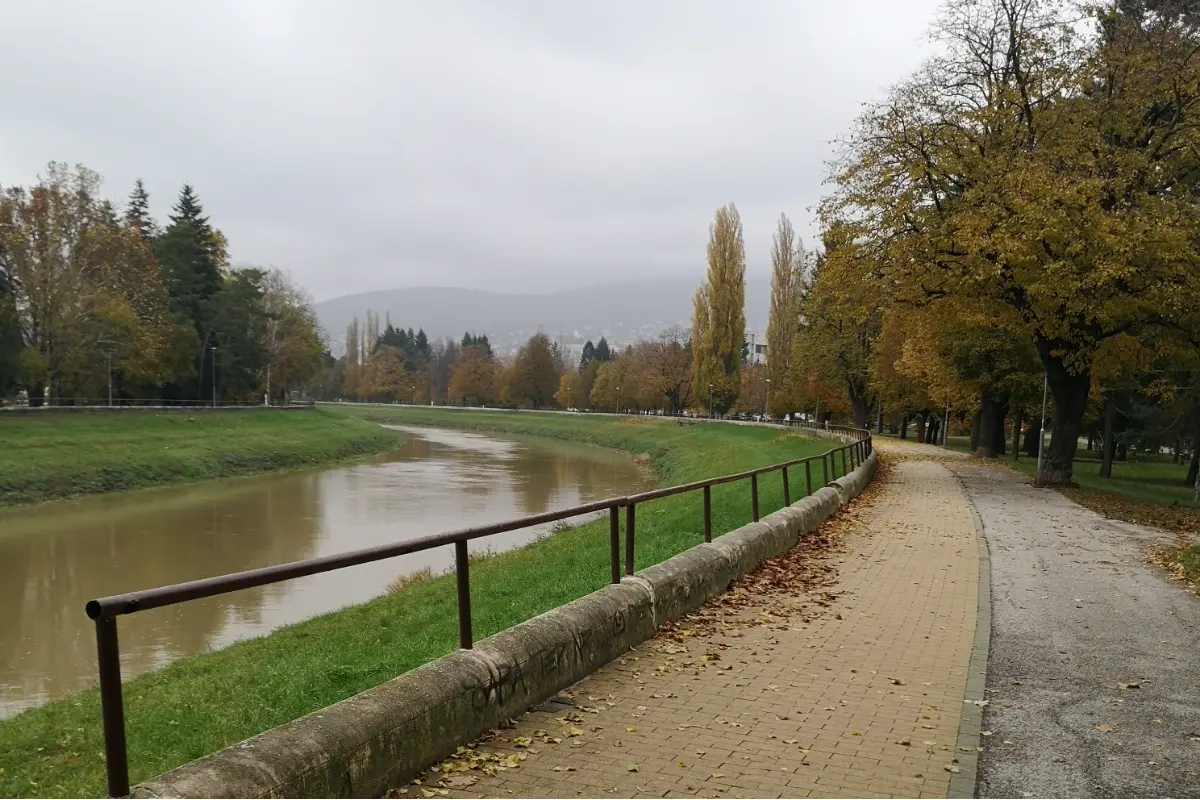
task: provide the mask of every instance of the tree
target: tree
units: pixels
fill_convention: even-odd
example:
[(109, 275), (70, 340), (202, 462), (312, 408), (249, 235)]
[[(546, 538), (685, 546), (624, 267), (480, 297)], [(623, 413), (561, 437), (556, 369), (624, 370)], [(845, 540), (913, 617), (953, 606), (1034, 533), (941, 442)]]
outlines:
[(771, 381), (768, 406), (772, 414), (779, 415), (788, 409), (786, 384), (795, 336), (800, 324), (803, 272), (802, 268), (804, 256), (801, 244), (787, 216), (781, 214), (773, 242), (772, 261), (771, 296), (767, 333), (767, 378)]
[(613, 355), (607, 342), (605, 337), (601, 337), (595, 348), (594, 359), (602, 363), (608, 362), (613, 359)]
[(362, 378), (361, 395), (388, 402), (410, 395), (410, 381), (404, 367), (404, 355), (398, 348), (386, 345), (382, 345), (373, 352), (366, 365)]
[(275, 269), (265, 272), (262, 282), (261, 312), (265, 318), (265, 335), (263, 346), (266, 353), (266, 372), (261, 377), (263, 391), (286, 399), (289, 392), (306, 384), (321, 370), (323, 346), (317, 321), (308, 296), (282, 270)]
[(136, 231), (148, 242), (152, 242), (159, 234), (158, 227), (150, 212), (149, 197), (145, 189), (143, 181), (139, 178), (135, 182), (134, 188), (129, 198), (125, 213), (125, 223)]
[(19, 382), (27, 390), (30, 404), (41, 405), (47, 391), (54, 402), (100, 392), (109, 365), (148, 380), (156, 379), (164, 345), (170, 338), (165, 319), (165, 297), (156, 265), (142, 236), (113, 217), (111, 206), (97, 199), (100, 177), (89, 169), (52, 163), (34, 188), (9, 187), (0, 196), (0, 274), (7, 299), (3, 305), (9, 333), (20, 332), (21, 349), (17, 355)]
[(745, 259), (742, 226), (736, 207), (730, 204), (717, 210), (710, 231), (707, 278), (695, 295), (691, 338), (693, 349), (693, 385), (699, 388), (711, 387), (712, 402), (715, 412), (724, 413), (735, 403), (740, 386), (741, 355), (745, 339), (744, 299), (745, 295)]
[(493, 403), (498, 399), (497, 367), (484, 338), (484, 344), (471, 343), (460, 348), (452, 371), (448, 388), (448, 395), (451, 400), (459, 400), (464, 406), (468, 403), (482, 405)]
[(582, 405), (584, 399), (580, 392), (581, 387), (580, 372), (572, 368), (568, 368), (560, 376), (557, 390), (554, 396), (554, 400), (559, 407), (566, 409), (572, 408), (577, 403)]
[(550, 340), (544, 333), (537, 333), (520, 349), (505, 382), (503, 396), (506, 403), (524, 407), (541, 408), (552, 404), (559, 381)]
[(589, 338), (582, 349), (579, 365), (579, 369), (582, 373), (595, 358), (595, 347)]
[(942, 47), (938, 55), (860, 119), (836, 172), (837, 191), (821, 207), (825, 225), (835, 220), (853, 227), (855, 243), (870, 254), (873, 279), (888, 289), (892, 301), (917, 305), (962, 300), (1035, 347), (1056, 403), (1056, 423), (1040, 482), (1069, 483), (1077, 442), (1092, 386), (1094, 360), (1104, 342), (1120, 334), (1171, 336), (1187, 313), (1173, 298), (1196, 295), (1200, 277), (1192, 234), (1199, 222), (1193, 192), (1200, 156), (1191, 142), (1200, 114), (1195, 19), (1172, 7), (1129, 3), (1093, 8), (1096, 27), (1089, 33), (1069, 23), (1060, 5), (1038, 0), (952, 1), (937, 28)]

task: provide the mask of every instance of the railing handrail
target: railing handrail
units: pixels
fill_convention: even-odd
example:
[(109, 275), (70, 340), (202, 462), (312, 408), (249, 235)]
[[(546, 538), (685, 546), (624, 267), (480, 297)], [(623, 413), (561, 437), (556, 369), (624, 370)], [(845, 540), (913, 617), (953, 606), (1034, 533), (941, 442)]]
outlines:
[(607, 499), (553, 511), (366, 548), (95, 599), (86, 603), (85, 612), (96, 623), (97, 647), (109, 796), (122, 797), (129, 793), (129, 783), (116, 620), (119, 616), (312, 575), (451, 545), (455, 546), (455, 569), (458, 597), (460, 648), (472, 649), (468, 558), (467, 541), (577, 516), (608, 510), (610, 519), (610, 563), (612, 584), (621, 581), (619, 509), (626, 508), (624, 573), (633, 575), (636, 504), (701, 489), (704, 493), (704, 541), (711, 542), (711, 487), (750, 478), (753, 521), (759, 521), (757, 477), (775, 471), (781, 471), (784, 505), (790, 505), (788, 468), (804, 464), (807, 494), (812, 495), (811, 463), (821, 460), (823, 477), (828, 484), (829, 466), (840, 451), (843, 475), (866, 459), (873, 450), (870, 430), (793, 420), (781, 425), (832, 433), (844, 438), (845, 444), (820, 454), (699, 481)]

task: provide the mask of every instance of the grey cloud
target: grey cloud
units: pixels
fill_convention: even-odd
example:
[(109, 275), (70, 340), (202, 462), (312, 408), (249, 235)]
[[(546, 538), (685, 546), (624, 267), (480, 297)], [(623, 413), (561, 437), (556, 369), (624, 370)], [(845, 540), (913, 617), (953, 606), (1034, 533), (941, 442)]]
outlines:
[(184, 180), (194, 183), (207, 210), (231, 240), (234, 261), (285, 266), (318, 297), (403, 285), (452, 285), (533, 290), (645, 275), (701, 274), (712, 209), (732, 199), (743, 212), (751, 270), (765, 272), (774, 219), (783, 210), (809, 239), (831, 140), (847, 128), (859, 108), (917, 63), (936, 0), (689, 2), (312, 2), (72, 2), (0, 3), (1, 52), (0, 183), (28, 183), (48, 159), (86, 163), (106, 176), (108, 195), (123, 198), (136, 176), (145, 178), (161, 218)]

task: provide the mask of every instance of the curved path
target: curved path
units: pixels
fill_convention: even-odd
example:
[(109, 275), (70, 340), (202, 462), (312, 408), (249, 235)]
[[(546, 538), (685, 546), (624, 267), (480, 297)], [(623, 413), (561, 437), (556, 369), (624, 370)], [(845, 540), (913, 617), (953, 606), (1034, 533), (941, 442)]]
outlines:
[(984, 753), (978, 792), (984, 797), (1200, 796), (1200, 599), (1146, 563), (1145, 550), (1174, 540), (1160, 531), (1109, 520), (1064, 498), (1059, 492), (1033, 488), (1012, 470), (971, 461), (948, 462), (964, 483), (982, 521), (990, 550), (993, 612), (984, 727), (992, 730)]
[(759, 570), (747, 583), (563, 694), (447, 764), (450, 770), (429, 774), (421, 786), (404, 787), (407, 797), (447, 787), (458, 796), (729, 796), (774, 797), (946, 796), (952, 782), (971, 793), (976, 738), (961, 752), (959, 730), (976, 623), (979, 569), (976, 527), (961, 485), (945, 467), (931, 461), (904, 461), (891, 466), (883, 480), (809, 540), (833, 539), (828, 549), (804, 545)]
[(744, 585), (503, 730), (399, 794), (475, 796), (822, 796), (995, 797), (1200, 796), (1200, 600), (1144, 561), (1147, 547), (1172, 540), (1158, 531), (1104, 519), (1052, 491), (1033, 488), (1016, 472), (931, 446), (880, 439), (876, 445), (890, 464), (859, 501), (823, 526), (814, 542), (769, 563)]

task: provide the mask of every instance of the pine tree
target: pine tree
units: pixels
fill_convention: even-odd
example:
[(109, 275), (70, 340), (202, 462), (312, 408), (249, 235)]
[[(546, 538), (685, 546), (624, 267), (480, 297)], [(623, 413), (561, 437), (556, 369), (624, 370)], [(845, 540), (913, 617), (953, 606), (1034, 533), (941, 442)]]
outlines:
[(579, 366), (579, 371), (582, 373), (595, 358), (595, 346), (589, 338), (585, 344), (582, 350)]
[(203, 209), (192, 186), (185, 183), (182, 188), (177, 202), (173, 209), (175, 213), (168, 217), (173, 225), (185, 222), (191, 223), (202, 229), (207, 229), (209, 225), (209, 219), (203, 215)]
[(148, 242), (159, 236), (158, 225), (151, 215), (148, 194), (145, 189), (143, 181), (139, 178), (135, 182), (134, 188), (130, 195), (125, 214), (125, 222), (140, 233)]
[(595, 360), (604, 363), (611, 361), (613, 358), (613, 354), (605, 338), (602, 337), (596, 346), (595, 351)]

